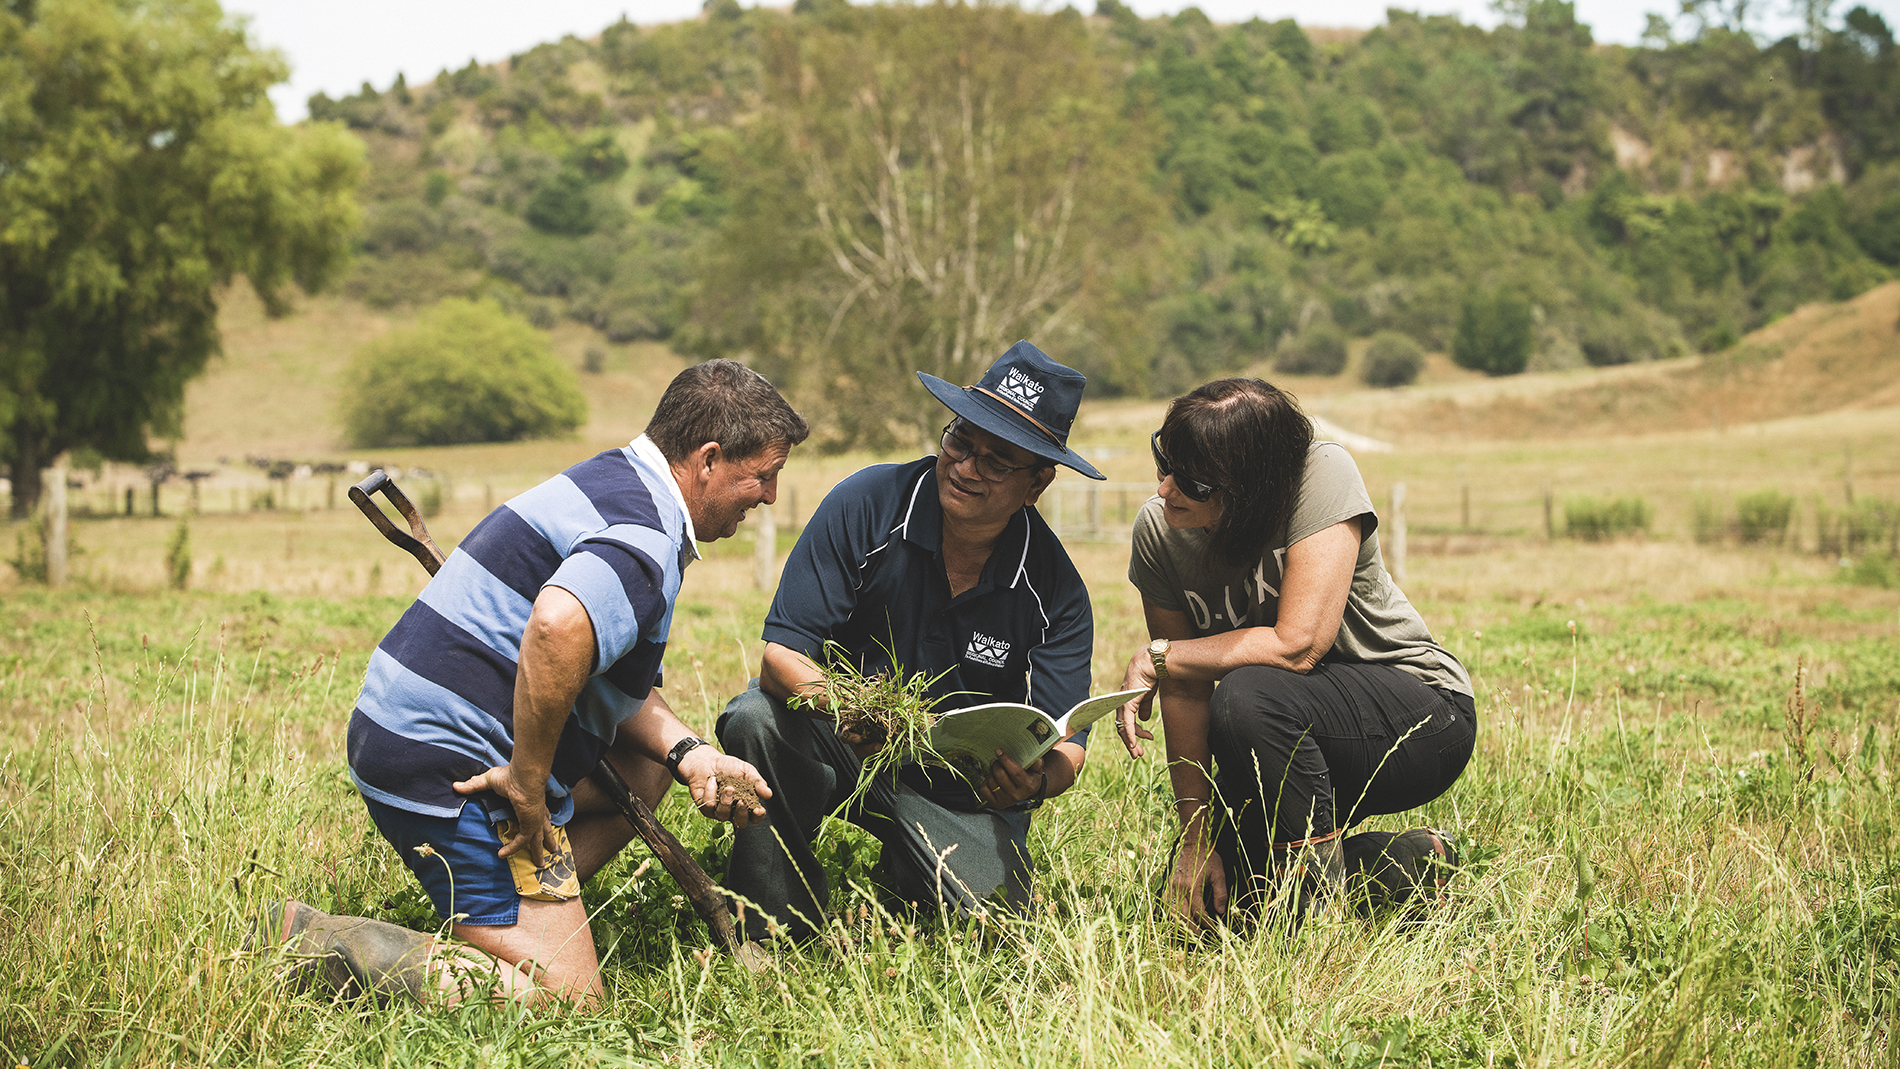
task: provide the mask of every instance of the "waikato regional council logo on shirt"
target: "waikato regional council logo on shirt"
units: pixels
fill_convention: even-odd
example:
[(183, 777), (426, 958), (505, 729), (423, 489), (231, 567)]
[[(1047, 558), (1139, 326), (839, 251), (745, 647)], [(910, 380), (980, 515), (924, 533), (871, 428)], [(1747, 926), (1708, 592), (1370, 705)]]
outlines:
[(1004, 381), (997, 386), (998, 393), (1029, 411), (1033, 411), (1044, 389), (1043, 384), (1021, 373), (1020, 369), (1011, 369)]
[(1004, 640), (973, 632), (964, 659), (996, 668), (1005, 668), (1011, 644)]

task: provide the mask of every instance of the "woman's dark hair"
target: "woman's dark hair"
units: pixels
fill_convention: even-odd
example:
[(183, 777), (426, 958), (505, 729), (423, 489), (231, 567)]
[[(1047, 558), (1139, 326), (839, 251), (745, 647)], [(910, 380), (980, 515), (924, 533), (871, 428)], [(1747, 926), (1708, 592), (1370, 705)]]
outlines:
[(1210, 531), (1214, 550), (1230, 562), (1241, 563), (1258, 557), (1271, 540), (1284, 537), (1313, 437), (1312, 425), (1291, 396), (1260, 379), (1235, 378), (1212, 381), (1171, 402), (1160, 432), (1159, 447), (1179, 476), (1219, 487), (1223, 493), (1223, 512)]

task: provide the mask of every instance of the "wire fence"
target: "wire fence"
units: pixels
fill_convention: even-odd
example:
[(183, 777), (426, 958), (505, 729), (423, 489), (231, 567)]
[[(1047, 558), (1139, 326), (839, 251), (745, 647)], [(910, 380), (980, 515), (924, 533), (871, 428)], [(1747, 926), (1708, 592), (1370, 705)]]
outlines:
[(1080, 483), (1064, 480), (1051, 485), (1038, 503), (1039, 510), (1056, 535), (1065, 542), (1130, 542), (1133, 520), (1140, 508), (1155, 492), (1153, 481), (1135, 482), (1094, 482)]

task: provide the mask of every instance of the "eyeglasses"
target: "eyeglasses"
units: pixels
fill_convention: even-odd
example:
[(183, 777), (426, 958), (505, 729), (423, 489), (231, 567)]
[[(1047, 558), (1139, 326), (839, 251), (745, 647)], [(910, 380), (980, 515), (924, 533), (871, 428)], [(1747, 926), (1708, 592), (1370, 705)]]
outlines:
[(989, 482), (1001, 483), (1017, 472), (1040, 469), (1046, 464), (1033, 464), (1017, 466), (1008, 465), (992, 454), (976, 452), (974, 444), (955, 432), (959, 421), (953, 421), (943, 429), (941, 444), (943, 454), (954, 463), (960, 463), (974, 457), (976, 470), (980, 477)]
[(1157, 471), (1162, 478), (1174, 476), (1177, 486), (1187, 497), (1197, 502), (1206, 502), (1220, 487), (1207, 484), (1175, 473), (1172, 467), (1159, 446), (1159, 429), (1151, 437), (1151, 449)]

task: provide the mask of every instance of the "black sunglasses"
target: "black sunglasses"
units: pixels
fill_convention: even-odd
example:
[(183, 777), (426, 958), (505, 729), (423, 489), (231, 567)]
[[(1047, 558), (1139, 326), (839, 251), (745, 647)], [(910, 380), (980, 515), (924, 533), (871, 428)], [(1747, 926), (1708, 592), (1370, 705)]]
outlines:
[(1176, 474), (1159, 446), (1159, 429), (1151, 435), (1151, 449), (1157, 471), (1161, 477), (1175, 476), (1177, 487), (1192, 500), (1203, 503), (1221, 488)]

